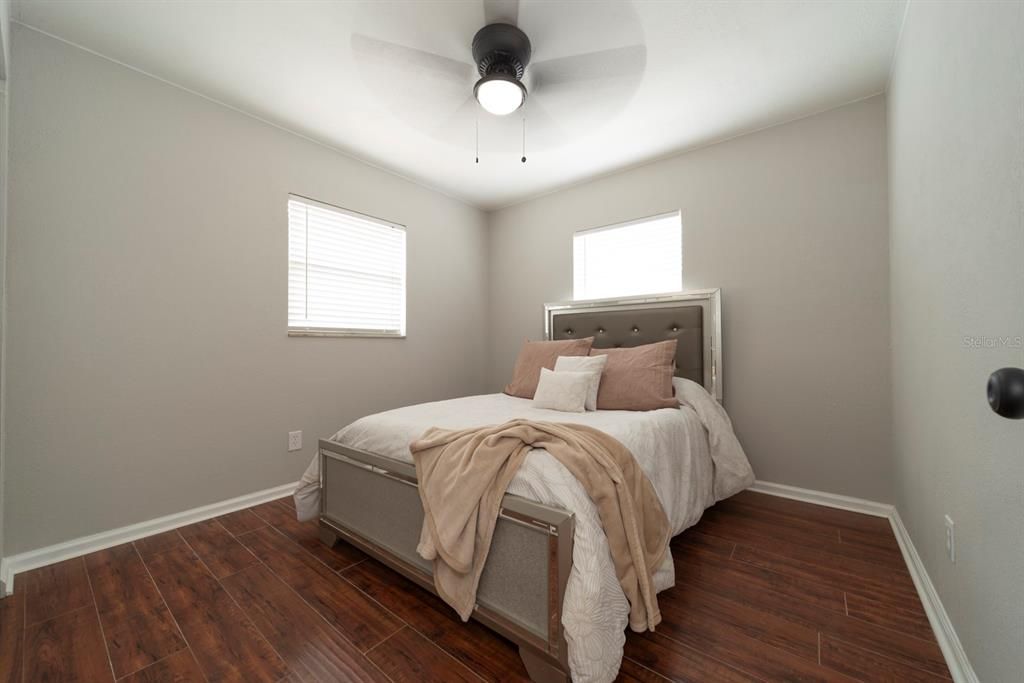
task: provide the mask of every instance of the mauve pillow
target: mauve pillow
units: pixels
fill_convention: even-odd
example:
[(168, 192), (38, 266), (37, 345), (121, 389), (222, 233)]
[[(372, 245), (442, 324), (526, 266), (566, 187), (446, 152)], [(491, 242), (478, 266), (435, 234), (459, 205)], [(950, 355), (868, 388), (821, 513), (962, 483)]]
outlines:
[(541, 368), (552, 370), (559, 356), (587, 356), (593, 341), (593, 337), (580, 339), (548, 341), (525, 341), (517, 358), (510, 383), (504, 389), (504, 393), (521, 398), (533, 398), (537, 388)]
[(678, 407), (679, 403), (673, 394), (672, 379), (677, 340), (676, 339), (628, 348), (591, 349), (590, 355), (606, 355), (608, 359), (602, 375), (597, 398), (597, 409), (602, 410), (635, 410), (642, 411), (670, 407)]

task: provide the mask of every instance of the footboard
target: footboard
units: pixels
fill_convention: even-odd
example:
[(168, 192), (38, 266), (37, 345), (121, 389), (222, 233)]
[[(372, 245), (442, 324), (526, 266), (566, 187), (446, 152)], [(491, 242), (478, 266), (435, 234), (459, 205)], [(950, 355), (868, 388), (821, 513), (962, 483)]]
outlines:
[[(568, 679), (566, 648), (561, 622), (563, 597), (571, 564), (574, 520), (571, 513), (506, 494), (478, 591), (474, 618), (519, 645), (522, 657), (534, 681), (563, 681)], [(346, 447), (332, 441), (319, 440), (322, 484), (320, 525), (325, 542), (332, 543), (337, 536), (342, 538), (434, 593), (431, 564), (415, 553), (424, 516), (414, 466), (403, 462)]]

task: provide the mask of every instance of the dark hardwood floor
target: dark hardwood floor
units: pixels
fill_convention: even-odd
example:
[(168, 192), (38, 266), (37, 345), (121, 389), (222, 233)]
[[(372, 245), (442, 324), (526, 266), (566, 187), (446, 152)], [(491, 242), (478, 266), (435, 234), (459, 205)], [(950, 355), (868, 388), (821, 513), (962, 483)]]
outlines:
[[(329, 549), (318, 543), (316, 523), (299, 524), (287, 498), (19, 575), (14, 596), (0, 600), (0, 683), (47, 681), (216, 682), (383, 681), (526, 681), (515, 646), (475, 623), (462, 624), (440, 600), (346, 544)], [(708, 510), (702, 522), (673, 540), (677, 586), (659, 595), (664, 620), (655, 633), (628, 634), (620, 681), (947, 681), (950, 677), (887, 520), (745, 492)]]

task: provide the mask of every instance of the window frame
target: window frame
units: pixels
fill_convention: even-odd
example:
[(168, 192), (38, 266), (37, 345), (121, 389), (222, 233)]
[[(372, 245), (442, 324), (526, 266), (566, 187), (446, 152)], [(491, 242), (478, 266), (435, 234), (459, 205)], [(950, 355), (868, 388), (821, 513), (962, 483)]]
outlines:
[[(408, 229), (405, 225), (375, 216), (348, 209), (295, 193), (288, 193), (285, 206), (286, 220), (286, 233), (289, 243), (291, 238), (291, 228), (288, 218), (288, 203), (293, 200), (381, 225), (403, 233), (402, 302), (401, 330), (395, 332), (382, 330), (320, 327), (312, 326), (293, 326), (288, 315), (288, 304), (286, 300), (286, 315), (287, 337), (336, 337), (406, 339), (407, 335), (408, 295)], [(291, 270), (290, 244), (286, 254), (286, 274)], [(289, 290), (286, 285), (286, 299)]]
[[(572, 262), (572, 301), (595, 301), (605, 299), (610, 299), (614, 300), (677, 294), (685, 292), (683, 281), (683, 258), (684, 254), (682, 216), (681, 208), (669, 211), (650, 215), (617, 223), (589, 228), (580, 229), (573, 232), (570, 244), (570, 255)], [(679, 221), (680, 240), (679, 263), (679, 289), (665, 291), (629, 294), (618, 294), (610, 297), (576, 298), (576, 240), (577, 236), (625, 228), (635, 225), (654, 221), (670, 217), (677, 217)]]

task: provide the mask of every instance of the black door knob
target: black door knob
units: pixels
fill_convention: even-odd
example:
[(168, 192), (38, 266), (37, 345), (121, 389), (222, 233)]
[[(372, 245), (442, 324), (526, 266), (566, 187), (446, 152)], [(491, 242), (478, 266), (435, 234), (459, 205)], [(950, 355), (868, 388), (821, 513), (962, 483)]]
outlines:
[(1001, 416), (1011, 419), (1024, 419), (1024, 369), (1007, 367), (997, 370), (990, 375), (987, 387), (988, 401), (992, 410)]

